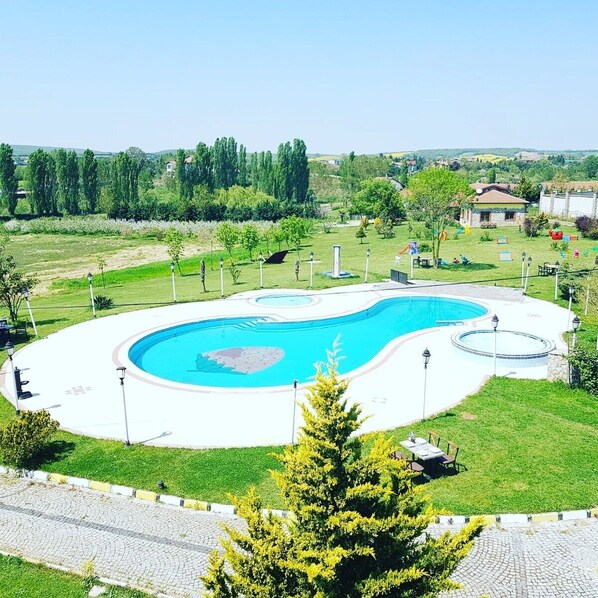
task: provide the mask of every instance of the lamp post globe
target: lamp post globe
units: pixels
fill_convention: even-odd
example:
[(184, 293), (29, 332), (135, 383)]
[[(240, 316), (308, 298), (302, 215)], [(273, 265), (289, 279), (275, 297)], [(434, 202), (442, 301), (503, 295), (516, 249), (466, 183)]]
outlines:
[(499, 322), (498, 315), (494, 314), (491, 320), (492, 325), (494, 332), (494, 361), (493, 359), (494, 367), (494, 377), (496, 377), (497, 365), (497, 329)]
[(573, 334), (572, 347), (574, 350), (576, 343), (576, 339), (577, 331), (581, 325), (581, 321), (580, 319), (577, 315), (573, 318), (572, 322)]
[(221, 297), (224, 297), (224, 280), (223, 271), (224, 263), (224, 259), (221, 257), (219, 261), (220, 271), (221, 294)]

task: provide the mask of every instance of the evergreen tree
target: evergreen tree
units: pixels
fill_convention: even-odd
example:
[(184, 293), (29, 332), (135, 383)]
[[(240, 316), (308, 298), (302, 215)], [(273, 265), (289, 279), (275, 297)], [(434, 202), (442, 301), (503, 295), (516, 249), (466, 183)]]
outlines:
[(90, 213), (94, 213), (97, 208), (99, 194), (98, 163), (92, 150), (86, 149), (82, 156), (81, 165), (81, 184), (83, 199), (86, 206), (86, 210)]
[(218, 138), (214, 143), (213, 150), (214, 188), (220, 188), (227, 189), (237, 183), (238, 171), (237, 143), (233, 137)]
[(272, 154), (270, 151), (260, 152), (258, 174), (259, 172), (258, 181), (259, 184), (257, 190), (261, 191), (269, 195), (274, 195), (274, 167)]
[(57, 201), (57, 190), (56, 167), (54, 158), (43, 150), (39, 149), (30, 154), (27, 167), (28, 171), (28, 178), (30, 189), (30, 195), (29, 197), (33, 212), (38, 215), (51, 215), (56, 214), (58, 210)]
[(0, 198), (3, 206), (7, 208), (10, 215), (14, 215), (17, 202), (17, 196), (18, 180), (15, 173), (16, 167), (13, 157), (13, 151), (10, 145), (3, 143), (0, 146)]
[(362, 422), (358, 405), (349, 406), (344, 394), (348, 384), (338, 378), (336, 358), (332, 353), (325, 371), (318, 369), (315, 383), (308, 394), (308, 405), (301, 405), (305, 424), (300, 432), (297, 446), (288, 447), (280, 458), (285, 468), (273, 476), (292, 514), (288, 519), (261, 512), (261, 503), (253, 488), (244, 499), (236, 500), (238, 512), (248, 525), (246, 531), (227, 528), (228, 538), (223, 541), (224, 555), (215, 552), (211, 555), (209, 572), (202, 578), (210, 598), (258, 598), (275, 596), (279, 598), (370, 598), (388, 596), (403, 598), (432, 597), (459, 586), (448, 577), (469, 550), (483, 525), (476, 519), (455, 534), (446, 533), (436, 539), (424, 532), (434, 517), (434, 511), (411, 482), (412, 474), (404, 462), (389, 457), (395, 448), (387, 438), (377, 434), (367, 452), (362, 438), (354, 435)]

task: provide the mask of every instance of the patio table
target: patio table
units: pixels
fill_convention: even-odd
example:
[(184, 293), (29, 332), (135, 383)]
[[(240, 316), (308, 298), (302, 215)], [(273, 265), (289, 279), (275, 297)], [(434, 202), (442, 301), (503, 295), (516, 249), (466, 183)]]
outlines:
[(399, 442), (401, 445), (408, 450), (418, 459), (424, 461), (429, 461), (443, 457), (445, 454), (442, 450), (426, 441), (424, 438), (416, 437), (414, 442), (407, 440)]

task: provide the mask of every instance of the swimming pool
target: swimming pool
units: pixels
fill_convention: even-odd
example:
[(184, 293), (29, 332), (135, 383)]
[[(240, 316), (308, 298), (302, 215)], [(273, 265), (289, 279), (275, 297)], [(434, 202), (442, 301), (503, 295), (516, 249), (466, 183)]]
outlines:
[(475, 318), (486, 313), (486, 308), (468, 301), (433, 297), (403, 297), (380, 300), (370, 308), (347, 315), (317, 320), (280, 321), (264, 317), (239, 317), (212, 319), (175, 326), (148, 335), (133, 344), (129, 351), (129, 357), (136, 366), (150, 374), (172, 381), (203, 386), (249, 388), (289, 385), (296, 379), (301, 383), (313, 380), (315, 363), (324, 361), (336, 338), (340, 337), (342, 353), (339, 368), (340, 373), (347, 373), (369, 362), (391, 341), (400, 336), (451, 321)]

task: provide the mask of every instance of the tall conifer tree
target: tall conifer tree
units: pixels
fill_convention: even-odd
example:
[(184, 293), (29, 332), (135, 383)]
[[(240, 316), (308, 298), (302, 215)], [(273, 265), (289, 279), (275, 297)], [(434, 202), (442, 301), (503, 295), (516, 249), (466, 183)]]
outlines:
[(0, 146), (0, 192), (2, 204), (7, 208), (10, 215), (14, 215), (17, 203), (17, 195), (18, 181), (16, 175), (16, 165), (13, 158), (13, 150), (10, 145), (3, 143)]

